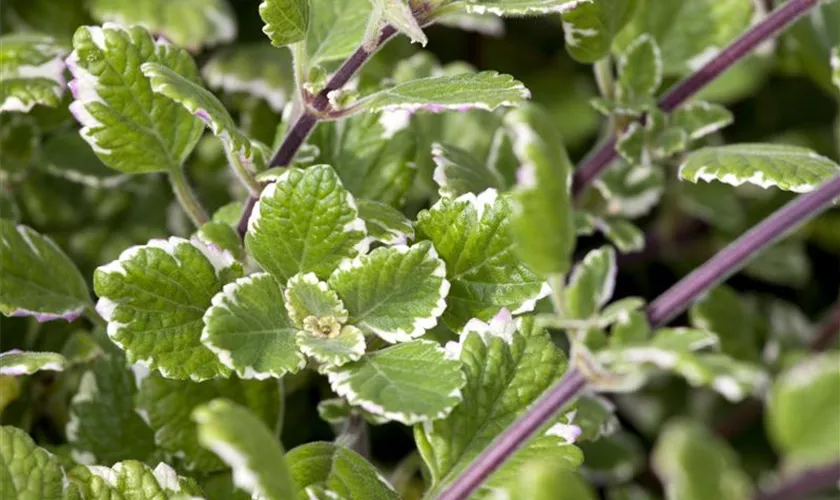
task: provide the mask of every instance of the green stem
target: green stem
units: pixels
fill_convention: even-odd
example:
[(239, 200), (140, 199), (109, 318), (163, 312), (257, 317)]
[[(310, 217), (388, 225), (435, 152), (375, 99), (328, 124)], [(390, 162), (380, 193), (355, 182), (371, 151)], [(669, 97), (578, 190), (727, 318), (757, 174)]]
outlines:
[(308, 68), (308, 56), (306, 51), (305, 42), (299, 42), (292, 45), (291, 49), (293, 57), (293, 68), (297, 95), (301, 103), (305, 102), (304, 97), (305, 93), (304, 88), (306, 68)]
[(181, 206), (190, 218), (196, 227), (200, 227), (210, 219), (187, 180), (184, 172), (183, 167), (170, 171), (169, 179), (176, 197)]
[(556, 318), (566, 318), (566, 309), (563, 294), (565, 286), (565, 275), (561, 274), (554, 274), (548, 277), (548, 283), (552, 291), (551, 298), (555, 311)]

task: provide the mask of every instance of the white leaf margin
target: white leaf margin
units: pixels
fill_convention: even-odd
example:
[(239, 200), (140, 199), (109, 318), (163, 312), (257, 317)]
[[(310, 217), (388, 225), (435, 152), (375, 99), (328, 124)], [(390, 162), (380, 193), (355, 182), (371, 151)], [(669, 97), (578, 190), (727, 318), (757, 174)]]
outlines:
[[(464, 398), (460, 388), (452, 391), (448, 396), (458, 400), (448, 408), (433, 415), (427, 415), (415, 413), (397, 412), (387, 411), (380, 405), (363, 397), (353, 390), (348, 381), (354, 374), (351, 370), (345, 370), (337, 373), (332, 367), (327, 367), (326, 372), (331, 387), (336, 394), (345, 398), (351, 406), (358, 406), (368, 412), (381, 417), (390, 421), (396, 421), (408, 426), (433, 420), (446, 418), (451, 412)], [(435, 342), (427, 340), (414, 340), (413, 343), (420, 343), (432, 346), (443, 355), (444, 359), (451, 360), (445, 349)]]
[[(6, 352), (0, 353), (0, 375), (13, 376), (30, 375), (39, 371), (62, 371), (67, 367), (68, 363), (66, 359), (61, 354), (52, 352), (42, 352), (24, 351), (17, 349), (13, 349)], [(20, 361), (10, 361), (17, 358)]]
[[(58, 47), (47, 43), (54, 40), (48, 37), (41, 43), (36, 45), (37, 50), (50, 54), (52, 58), (37, 66), (29, 65), (23, 65), (4, 71), (0, 80), (15, 79), (29, 79), (44, 78), (52, 81), (57, 84), (53, 89), (54, 96), (60, 100), (66, 87), (64, 72), (66, 67), (62, 51)], [(42, 104), (36, 100), (25, 102), (15, 95), (9, 95), (0, 105), (0, 112), (16, 112), (27, 113), (37, 104)]]
[[(217, 276), (226, 270), (236, 265), (237, 261), (229, 252), (214, 245), (207, 245), (195, 236), (189, 240), (174, 236), (167, 239), (153, 239), (144, 245), (136, 245), (128, 248), (119, 255), (118, 259), (97, 268), (95, 272), (101, 272), (107, 274), (119, 274), (126, 277), (127, 273), (123, 264), (132, 259), (143, 249), (155, 248), (163, 251), (174, 259), (180, 268), (180, 262), (175, 255), (176, 249), (183, 245), (191, 246), (199, 250), (214, 269)], [(128, 350), (126, 346), (119, 342), (116, 338), (123, 328), (131, 325), (113, 320), (114, 312), (121, 305), (105, 296), (100, 296), (95, 307), (96, 312), (107, 322), (106, 333), (112, 341), (124, 351)], [(152, 358), (137, 359), (136, 362), (146, 368), (156, 368), (163, 376), (168, 378), (171, 373), (166, 367), (158, 366)], [(204, 380), (194, 379), (191, 374), (190, 378), (196, 381)]]
[(473, 14), (492, 14), (498, 16), (532, 16), (546, 14), (561, 14), (573, 10), (582, 4), (593, 3), (594, 0), (569, 0), (565, 2), (548, 2), (544, 1), (520, 2), (526, 4), (516, 7), (512, 7), (496, 6), (504, 2), (496, 2), (493, 4), (486, 4), (481, 2), (481, 0), (470, 0), (464, 6), (465, 12)]
[[(439, 318), (447, 307), (446, 300), (452, 284), (446, 279), (446, 264), (439, 256), (434, 246), (429, 241), (429, 250), (427, 254), (427, 260), (437, 260), (437, 264), (430, 277), (441, 278), (441, 282), (438, 292), (438, 299), (428, 316), (415, 318), (408, 330), (401, 328), (394, 331), (389, 331), (373, 327), (363, 321), (353, 324), (362, 326), (387, 342), (393, 344), (412, 341), (424, 335), (426, 331), (436, 326)], [(329, 280), (348, 274), (351, 280), (354, 270), (364, 267), (363, 260), (371, 254), (367, 254), (350, 259), (344, 259), (330, 277)], [(406, 254), (415, 246), (401, 245), (386, 247), (401, 254)], [(351, 316), (348, 321), (354, 321)]]
[(236, 303), (236, 292), (242, 287), (251, 285), (257, 280), (269, 279), (267, 280), (275, 280), (269, 273), (261, 272), (242, 277), (225, 285), (211, 300), (211, 305), (204, 314), (202, 319), (204, 324), (200, 338), (200, 342), (217, 356), (222, 364), (236, 373), (240, 378), (248, 380), (265, 380), (271, 378), (281, 379), (285, 374), (298, 372), (306, 366), (306, 358), (297, 350), (298, 362), (295, 371), (282, 371), (276, 370), (258, 371), (252, 366), (241, 367), (234, 362), (232, 351), (219, 347), (212, 342), (209, 332), (209, 324), (212, 314), (221, 308), (229, 312), (228, 303)]

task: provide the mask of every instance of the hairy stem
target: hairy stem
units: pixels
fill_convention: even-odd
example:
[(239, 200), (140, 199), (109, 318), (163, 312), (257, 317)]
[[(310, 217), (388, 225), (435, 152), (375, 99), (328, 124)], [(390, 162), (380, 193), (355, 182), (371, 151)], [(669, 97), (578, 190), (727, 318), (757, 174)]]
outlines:
[(758, 500), (793, 500), (807, 497), (809, 494), (816, 493), (829, 488), (835, 487), (840, 479), (840, 461), (805, 470), (784, 480), (773, 488), (767, 490), (759, 491), (754, 498)]
[[(810, 193), (801, 195), (725, 248), (702, 266), (672, 287), (653, 302), (647, 309), (647, 315), (652, 327), (659, 328), (684, 310), (712, 286), (741, 268), (763, 248), (829, 207), (834, 199), (840, 196), (840, 175)], [(444, 492), (439, 498), (446, 500), (459, 500), (465, 498), (477, 487), (560, 408), (572, 400), (586, 385), (586, 377), (572, 366), (561, 380), (551, 387), (534, 405), (530, 410), (521, 416), (498, 437)]]
[(254, 196), (258, 195), (261, 189), (260, 185), (254, 178), (250, 171), (245, 167), (237, 153), (228, 151), (227, 153), (228, 161), (237, 177), (240, 181), (249, 191), (249, 195)]
[[(368, 60), (374, 52), (396, 34), (396, 29), (387, 24), (380, 32), (379, 40), (373, 50), (368, 50), (363, 46), (359, 47), (339, 68), (326, 85), (314, 98), (309, 108), (305, 109), (289, 130), (279, 149), (270, 162), (271, 167), (287, 166), (303, 144), (319, 120), (318, 114), (325, 112), (329, 105), (329, 94), (344, 87), (352, 77)], [(240, 236), (244, 237), (250, 216), (256, 202), (256, 197), (252, 195), (248, 199), (237, 227)]]
[(199, 227), (209, 220), (208, 216), (189, 183), (185, 175), (183, 167), (180, 167), (169, 172), (169, 180), (176, 198), (195, 226)]
[(534, 404), (529, 411), (522, 415), (491, 443), (489, 447), (439, 496), (437, 500), (456, 500), (465, 498), (508, 458), (516, 449), (527, 441), (529, 437), (547, 422), (555, 412), (573, 399), (586, 386), (586, 379), (583, 374), (574, 368), (570, 368), (559, 382), (552, 387), (538, 400)]
[(594, 76), (601, 96), (607, 99), (613, 99), (615, 96), (615, 82), (612, 59), (609, 55), (597, 61), (596, 61), (593, 67)]
[(833, 199), (840, 196), (840, 175), (823, 184), (818, 190), (799, 196), (736, 240), (664, 293), (648, 306), (647, 313), (649, 321), (654, 328), (665, 324), (677, 315), (683, 312), (696, 298), (740, 269), (753, 257), (763, 249), (829, 207)]
[[(818, 4), (820, 0), (789, 0), (742, 35), (702, 67), (668, 91), (659, 101), (659, 108), (670, 112), (695, 94), (759, 45), (774, 35)], [(580, 167), (575, 171), (573, 181), (573, 194), (577, 197), (602, 171), (616, 156), (616, 137), (610, 137), (597, 146), (596, 150), (585, 158)]]

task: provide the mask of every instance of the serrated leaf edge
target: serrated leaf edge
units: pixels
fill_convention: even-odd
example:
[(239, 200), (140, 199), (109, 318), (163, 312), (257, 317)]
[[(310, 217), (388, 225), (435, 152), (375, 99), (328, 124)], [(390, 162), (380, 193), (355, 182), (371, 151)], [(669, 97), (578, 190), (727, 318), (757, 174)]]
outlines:
[(233, 353), (214, 344), (210, 338), (209, 325), (212, 313), (217, 309), (229, 309), (226, 302), (236, 303), (235, 294), (240, 287), (250, 285), (257, 279), (274, 279), (269, 273), (260, 272), (243, 277), (225, 285), (211, 300), (211, 305), (204, 314), (202, 319), (205, 325), (202, 330), (200, 342), (216, 355), (219, 360), (223, 365), (232, 370), (242, 379), (265, 380), (271, 378), (281, 378), (287, 373), (295, 373), (306, 366), (306, 359), (298, 350), (297, 354), (299, 359), (295, 371), (277, 371), (273, 370), (263, 371), (256, 371), (253, 366), (238, 367), (233, 359)]
[[(433, 415), (423, 415), (415, 413), (393, 412), (387, 411), (381, 406), (372, 401), (364, 399), (347, 384), (347, 380), (352, 377), (353, 372), (347, 370), (341, 373), (336, 373), (332, 367), (327, 367), (326, 372), (331, 387), (335, 393), (345, 398), (351, 406), (359, 406), (366, 411), (387, 419), (400, 422), (407, 426), (431, 420), (445, 419), (463, 398), (460, 388), (453, 391), (447, 396), (458, 399), (452, 406)], [(440, 352), (446, 359), (450, 359), (444, 349), (435, 342), (424, 340), (414, 340), (415, 343), (421, 343), (434, 346), (435, 350)], [(459, 372), (462, 379), (466, 381), (463, 372)]]
[[(429, 241), (429, 250), (426, 257), (432, 260), (437, 260), (437, 266), (432, 272), (431, 277), (441, 278), (441, 284), (438, 292), (439, 298), (428, 317), (415, 318), (409, 331), (400, 328), (395, 331), (387, 331), (374, 327), (362, 322), (365, 327), (384, 340), (392, 344), (411, 341), (423, 335), (428, 330), (436, 326), (439, 318), (446, 308), (446, 301), (451, 285), (446, 276), (446, 264), (439, 256), (434, 246)], [(354, 270), (363, 267), (365, 258), (372, 254), (367, 254), (351, 259), (344, 259), (330, 277), (332, 279), (343, 274), (352, 275)], [(406, 245), (395, 245), (387, 248), (406, 255), (413, 247)], [(351, 316), (350, 321), (354, 320)]]

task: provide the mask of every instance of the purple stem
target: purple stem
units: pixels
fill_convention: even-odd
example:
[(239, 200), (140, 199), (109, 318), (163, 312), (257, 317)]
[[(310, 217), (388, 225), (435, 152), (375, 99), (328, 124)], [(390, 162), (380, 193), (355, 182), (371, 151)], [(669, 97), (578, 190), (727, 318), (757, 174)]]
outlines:
[[(821, 0), (789, 0), (747, 31), (702, 67), (668, 91), (659, 101), (659, 107), (665, 111), (671, 111), (695, 94), (755, 48), (811, 9)], [(600, 144), (595, 152), (587, 156), (574, 174), (572, 191), (576, 198), (585, 189), (616, 156), (616, 138), (612, 136)]]
[[(396, 34), (396, 30), (392, 25), (387, 25), (380, 31), (380, 37), (374, 49), (370, 52), (361, 46), (345, 61), (327, 83), (325, 87), (316, 95), (311, 104), (311, 109), (306, 109), (292, 126), (285, 137), (283, 142), (269, 164), (270, 167), (288, 166), (319, 120), (318, 114), (325, 112), (329, 105), (329, 93), (341, 89), (381, 46)], [(244, 238), (250, 216), (256, 203), (256, 197), (250, 196), (246, 202), (244, 209), (237, 226), (237, 230), (240, 236)]]
[(815, 191), (799, 196), (736, 240), (664, 293), (648, 306), (647, 311), (649, 321), (654, 328), (665, 324), (688, 307), (693, 300), (738, 270), (752, 257), (763, 248), (771, 244), (830, 206), (833, 199), (840, 196), (840, 175), (828, 181)]
[(756, 500), (793, 500), (805, 498), (810, 494), (819, 492), (832, 487), (836, 488), (840, 477), (840, 461), (806, 470), (784, 480), (773, 489), (758, 492), (755, 497)]
[(479, 457), (439, 496), (436, 500), (456, 500), (465, 498), (508, 458), (512, 453), (551, 418), (553, 414), (576, 396), (586, 386), (586, 378), (574, 368), (570, 368), (561, 380), (540, 397), (526, 413), (522, 415), (491, 443)]

